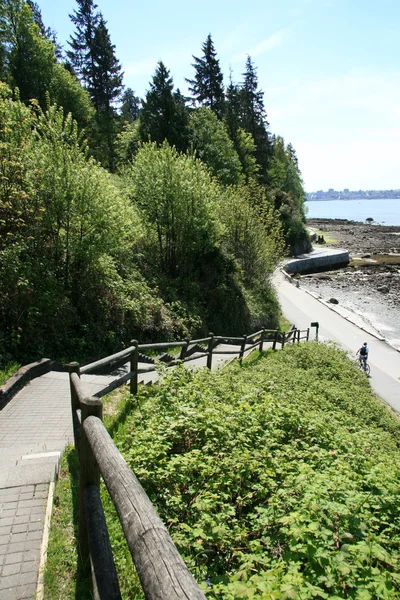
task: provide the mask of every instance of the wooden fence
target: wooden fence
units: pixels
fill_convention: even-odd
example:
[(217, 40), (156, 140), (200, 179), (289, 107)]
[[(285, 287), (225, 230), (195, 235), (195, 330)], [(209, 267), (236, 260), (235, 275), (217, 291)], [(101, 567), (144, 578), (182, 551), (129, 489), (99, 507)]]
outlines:
[[(168, 532), (139, 482), (114, 444), (102, 422), (102, 401), (98, 398), (85, 396), (80, 378), (81, 374), (98, 371), (111, 366), (115, 368), (130, 361), (130, 372), (113, 382), (112, 389), (130, 380), (130, 392), (136, 395), (138, 386), (139, 358), (146, 359), (142, 352), (174, 348), (181, 348), (178, 360), (187, 362), (196, 358), (207, 357), (207, 367), (211, 370), (213, 355), (237, 355), (240, 361), (246, 352), (256, 348), (262, 353), (265, 342), (272, 342), (272, 348), (309, 339), (309, 330), (301, 331), (293, 327), (287, 332), (264, 329), (251, 335), (237, 338), (210, 335), (202, 339), (139, 345), (137, 341), (133, 341), (131, 347), (121, 352), (81, 367), (78, 363), (69, 363), (72, 414), (75, 444), (80, 458), (80, 482), (78, 543), (81, 560), (85, 563), (90, 560), (93, 582), (94, 598), (100, 600), (121, 600), (121, 595), (104, 513), (100, 497), (100, 474), (103, 479), (115, 507), (147, 600), (165, 599), (172, 600), (206, 599), (184, 563)], [(236, 350), (217, 350), (221, 344), (236, 345)], [(176, 365), (176, 359), (169, 362)]]

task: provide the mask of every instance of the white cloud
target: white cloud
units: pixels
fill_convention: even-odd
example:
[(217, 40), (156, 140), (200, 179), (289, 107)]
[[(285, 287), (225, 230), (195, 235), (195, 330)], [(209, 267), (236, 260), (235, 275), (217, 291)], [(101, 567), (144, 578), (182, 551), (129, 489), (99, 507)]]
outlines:
[(253, 58), (262, 54), (279, 46), (284, 42), (287, 37), (287, 29), (283, 29), (272, 34), (267, 38), (250, 49), (237, 55), (233, 58), (233, 62), (237, 62), (245, 60), (247, 55)]
[(255, 57), (278, 46), (282, 44), (286, 36), (286, 30), (282, 30), (273, 34), (253, 48), (248, 53), (250, 56)]

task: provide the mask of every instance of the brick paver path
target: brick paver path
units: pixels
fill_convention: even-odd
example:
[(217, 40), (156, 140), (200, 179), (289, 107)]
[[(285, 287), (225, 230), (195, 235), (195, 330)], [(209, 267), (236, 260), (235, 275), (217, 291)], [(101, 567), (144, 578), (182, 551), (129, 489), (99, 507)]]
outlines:
[[(0, 412), (0, 600), (16, 600), (28, 598), (35, 599), (38, 581), (42, 540), (44, 531), (45, 517), (50, 482), (54, 480), (61, 455), (67, 443), (73, 441), (68, 374), (51, 372), (34, 380), (16, 395)], [(100, 390), (110, 378), (91, 376), (82, 376), (88, 396)]]

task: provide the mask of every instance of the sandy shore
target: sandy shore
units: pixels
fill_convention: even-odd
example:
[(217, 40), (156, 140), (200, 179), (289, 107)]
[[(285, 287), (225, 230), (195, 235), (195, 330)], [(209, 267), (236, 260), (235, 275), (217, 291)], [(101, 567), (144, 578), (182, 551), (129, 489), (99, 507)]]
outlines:
[(329, 247), (344, 248), (350, 251), (351, 262), (348, 267), (338, 270), (333, 270), (301, 277), (300, 285), (317, 293), (326, 300), (335, 299), (342, 306), (361, 316), (367, 324), (378, 330), (392, 346), (400, 350), (400, 227), (373, 225), (343, 220), (308, 220), (308, 226), (319, 235), (323, 235)]

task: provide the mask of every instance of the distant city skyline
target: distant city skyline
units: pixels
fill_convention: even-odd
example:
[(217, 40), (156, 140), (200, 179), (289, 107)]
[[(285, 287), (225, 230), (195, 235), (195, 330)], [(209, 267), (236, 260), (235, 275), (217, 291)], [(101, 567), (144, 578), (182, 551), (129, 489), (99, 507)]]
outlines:
[[(396, 0), (299, 0), (283, 0), (278, 3), (267, 0), (255, 0), (248, 6), (235, 0), (204, 1), (200, 9), (180, 0), (170, 3), (154, 0), (150, 3), (133, 3), (126, 0), (96, 0), (107, 21), (113, 43), (125, 74), (124, 83), (143, 98), (159, 59), (170, 69), (175, 85), (184, 93), (188, 92), (185, 79), (193, 76), (192, 55), (201, 56), (201, 45), (211, 33), (224, 75), (224, 82), (228, 84), (230, 67), (235, 81), (241, 81), (247, 55), (251, 56), (257, 67), (260, 87), (265, 92), (264, 99), (271, 133), (283, 136), (296, 150), (307, 191), (332, 187), (339, 189), (396, 189), (400, 187), (400, 66), (400, 37), (397, 32), (400, 19), (400, 3)], [(68, 16), (77, 8), (76, 0), (37, 0), (42, 10), (44, 24), (56, 30), (60, 42), (65, 46), (74, 28)]]

